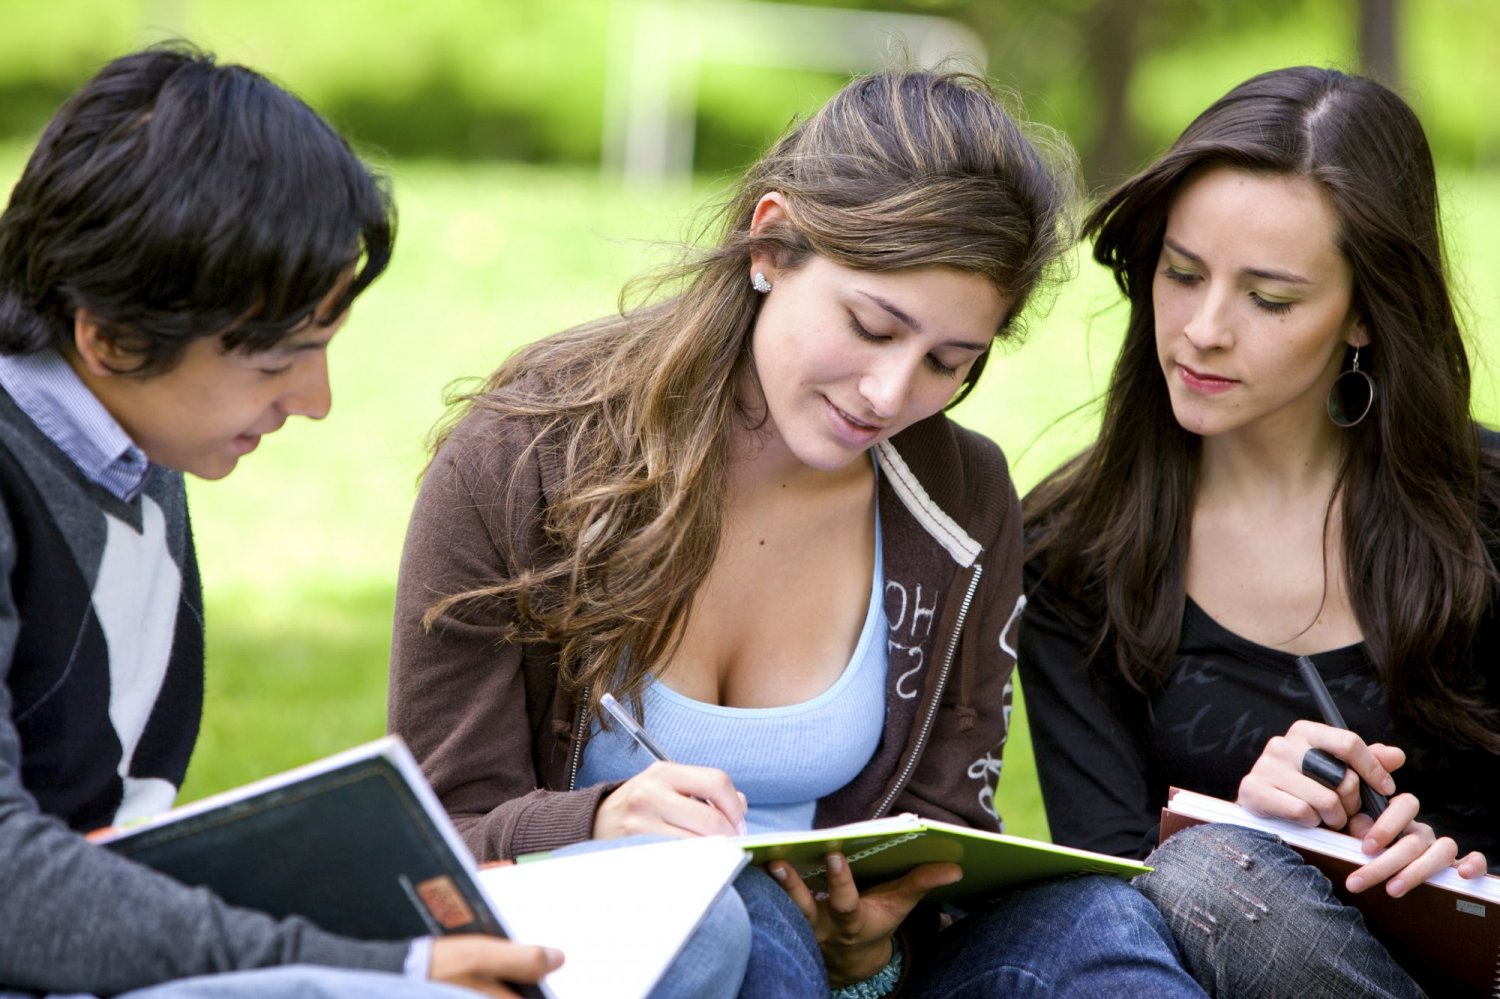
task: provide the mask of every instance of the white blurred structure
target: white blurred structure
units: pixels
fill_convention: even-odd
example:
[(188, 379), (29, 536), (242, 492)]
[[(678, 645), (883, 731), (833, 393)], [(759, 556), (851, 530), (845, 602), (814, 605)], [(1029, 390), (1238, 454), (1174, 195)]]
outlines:
[(703, 60), (773, 69), (792, 68), (855, 74), (884, 68), (893, 50), (900, 46), (918, 66), (933, 66), (953, 57), (982, 72), (987, 56), (982, 40), (965, 26), (950, 19), (932, 16), (813, 7), (745, 0), (614, 0), (611, 7), (603, 141), (605, 166), (633, 185), (650, 186), (685, 177), (692, 171), (698, 68)]

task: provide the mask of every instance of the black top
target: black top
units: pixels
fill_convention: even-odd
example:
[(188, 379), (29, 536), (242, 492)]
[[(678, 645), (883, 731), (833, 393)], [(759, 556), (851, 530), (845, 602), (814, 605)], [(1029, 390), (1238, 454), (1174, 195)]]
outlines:
[[(1055, 842), (1120, 856), (1143, 857), (1156, 845), (1160, 810), (1172, 785), (1234, 801), (1241, 781), (1272, 736), (1283, 734), (1297, 718), (1321, 719), (1297, 671), (1293, 655), (1259, 645), (1225, 629), (1188, 598), (1174, 668), (1162, 693), (1150, 703), (1120, 680), (1104, 681), (1089, 677), (1084, 653), (1099, 619), (1081, 622), (1061, 612), (1050, 588), (1039, 586), (1041, 568), (1034, 559), (1026, 568), (1027, 603), (1020, 627), (1018, 665), (1051, 832)], [(1407, 753), (1408, 763), (1394, 773), (1398, 792), (1413, 792), (1422, 804), (1420, 819), (1458, 842), (1460, 853), (1483, 850), (1494, 871), (1500, 871), (1500, 756), (1483, 751), (1450, 749), (1426, 733), (1398, 727), (1389, 716), (1383, 688), (1362, 643), (1312, 656), (1349, 728), (1366, 741), (1396, 745)], [(1478, 662), (1491, 664), (1500, 648), (1500, 636), (1491, 617), (1474, 653)], [(1492, 670), (1487, 683), (1493, 696), (1500, 682)], [(1102, 612), (1102, 599), (1090, 605)]]

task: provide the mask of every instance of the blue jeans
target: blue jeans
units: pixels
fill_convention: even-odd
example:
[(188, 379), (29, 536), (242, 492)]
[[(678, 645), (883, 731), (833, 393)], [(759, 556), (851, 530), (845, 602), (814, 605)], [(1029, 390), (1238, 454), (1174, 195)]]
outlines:
[(1112, 876), (1091, 875), (1040, 884), (1020, 891), (968, 915), (938, 934), (930, 953), (916, 955), (906, 994), (925, 997), (982, 997), (1108, 999), (1120, 997), (1202, 997), (1205, 993), (1182, 967), (1165, 922), (1147, 900), (1128, 883)]
[(752, 923), (746, 911), (747, 907), (734, 891), (726, 890), (708, 911), (703, 920), (650, 994), (650, 999), (706, 999), (735, 997), (746, 972), (746, 964), (753, 952)]
[[(474, 999), (475, 993), (451, 986), (405, 978), (397, 974), (295, 965), (183, 979), (122, 994), (115, 999)], [(53, 999), (87, 999), (82, 996), (72, 995)]]
[(1422, 991), (1367, 931), (1360, 913), (1334, 896), (1329, 880), (1271, 834), (1230, 825), (1209, 824), (1188, 828), (1172, 836), (1147, 859), (1154, 872), (1135, 879), (1138, 887), (1162, 912), (1176, 939), (1186, 967), (1211, 994), (1238, 999), (1269, 999), (1288, 996), (1368, 999), (1421, 997)]
[[(1027, 997), (1203, 997), (1204, 993), (1181, 966), (1163, 918), (1140, 893), (1118, 878), (1090, 876), (1033, 886), (966, 917), (937, 934), (929, 952), (906, 956), (912, 971), (902, 995), (940, 997), (986, 996)], [(829, 986), (821, 954), (808, 922), (781, 888), (760, 869), (750, 869), (735, 883), (754, 927), (751, 957), (740, 999), (827, 999)]]
[(738, 999), (829, 999), (829, 984), (820, 949), (809, 922), (782, 887), (761, 868), (749, 867), (740, 874), (734, 886), (747, 911), (752, 929), (749, 961)]

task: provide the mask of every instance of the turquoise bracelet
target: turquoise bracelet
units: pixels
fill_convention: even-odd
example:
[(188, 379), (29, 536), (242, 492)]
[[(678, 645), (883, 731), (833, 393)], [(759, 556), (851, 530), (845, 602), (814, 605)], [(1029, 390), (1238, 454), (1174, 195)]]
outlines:
[(831, 990), (831, 999), (881, 999), (891, 993), (900, 979), (903, 961), (902, 951), (898, 938), (892, 937), (892, 955), (890, 961), (872, 976), (864, 980)]

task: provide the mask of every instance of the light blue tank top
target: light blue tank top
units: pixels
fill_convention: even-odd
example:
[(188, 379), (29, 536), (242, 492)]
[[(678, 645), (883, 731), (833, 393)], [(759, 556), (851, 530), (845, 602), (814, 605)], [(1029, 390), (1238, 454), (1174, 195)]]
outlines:
[[(748, 799), (747, 825), (750, 832), (811, 829), (817, 800), (844, 786), (864, 768), (877, 748), (883, 728), (888, 657), (886, 617), (883, 604), (882, 536), (876, 517), (875, 564), (867, 613), (858, 643), (844, 671), (828, 689), (806, 702), (771, 708), (733, 708), (693, 700), (650, 678), (643, 692), (644, 726), (661, 749), (674, 761), (723, 769)], [(579, 773), (578, 787), (628, 779), (647, 767), (651, 760), (617, 724), (604, 733), (595, 719)]]

